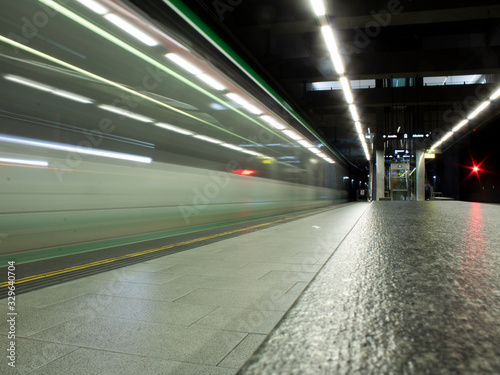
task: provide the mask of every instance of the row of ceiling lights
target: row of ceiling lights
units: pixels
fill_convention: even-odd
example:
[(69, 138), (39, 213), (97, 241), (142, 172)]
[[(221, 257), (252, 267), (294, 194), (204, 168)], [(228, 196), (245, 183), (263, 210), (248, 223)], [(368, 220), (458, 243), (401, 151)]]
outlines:
[(310, 0), (313, 9), (320, 23), (323, 37), (329, 51), (334, 68), (339, 76), (339, 80), (347, 103), (357, 132), (367, 160), (370, 160), (370, 154), (368, 150), (368, 146), (366, 140), (354, 100), (349, 81), (346, 76), (343, 60), (337, 43), (334, 31), (330, 24), (326, 15), (326, 9), (323, 0)]
[(434, 153), (438, 147), (439, 147), (445, 142), (451, 138), (454, 134), (464, 127), (472, 120), (475, 118), (482, 112), (494, 101), (500, 96), (500, 87), (489, 97), (489, 99), (484, 101), (469, 114), (467, 115), (465, 119), (459, 122), (452, 130), (448, 132), (437, 142), (430, 148), (429, 152)]
[[(289, 129), (273, 117), (265, 114), (258, 106), (252, 104), (253, 100), (234, 93), (229, 92), (225, 94), (227, 98), (236, 103), (252, 114), (257, 116), (277, 130), (281, 130), (287, 136), (306, 148), (313, 153), (327, 162), (331, 164), (335, 163), (330, 157), (321, 151), (315, 146), (293, 130)], [(148, 46), (155, 46), (159, 44), (156, 40), (130, 23), (113, 14), (106, 8), (98, 2), (94, 0), (76, 0), (80, 3), (103, 17)], [(177, 53), (168, 53), (164, 55), (170, 60), (182, 68), (198, 78), (213, 88), (218, 91), (227, 91), (226, 87), (220, 82), (211, 76), (207, 74), (194, 62), (190, 61), (191, 56), (182, 56)], [(47, 0), (41, 0), (46, 3), (50, 3), (53, 1)], [(224, 145), (226, 143), (220, 142), (212, 142)], [(198, 138), (207, 140), (208, 137)], [(181, 46), (183, 50), (187, 50), (185, 47)], [(245, 150), (246, 154), (250, 152)]]

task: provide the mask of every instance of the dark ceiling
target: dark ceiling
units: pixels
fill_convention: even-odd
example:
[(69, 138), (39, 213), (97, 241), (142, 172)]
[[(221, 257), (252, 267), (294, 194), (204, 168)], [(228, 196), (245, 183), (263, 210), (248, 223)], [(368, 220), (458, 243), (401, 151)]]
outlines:
[[(326, 0), (328, 16), (341, 46), (347, 75), (352, 80), (376, 79), (376, 87), (371, 89), (353, 89), (354, 98), (364, 127), (377, 135), (394, 132), (400, 125), (405, 133), (431, 132), (430, 143), (450, 129), (496, 88), (500, 71), (500, 4), (496, 1), (477, 1), (380, 0)], [(343, 155), (354, 165), (364, 169), (367, 163), (341, 90), (309, 91), (310, 83), (314, 82), (338, 80), (321, 35), (319, 25), (308, 0), (193, 0), (184, 2), (239, 54), (286, 100)], [(422, 77), (464, 75), (483, 74), (487, 84), (424, 86)], [(481, 123), (486, 123), (499, 113), (498, 107), (492, 106), (481, 118)], [(410, 87), (391, 87), (391, 78), (409, 78), (404, 81)], [(384, 87), (384, 80), (389, 80), (388, 87)]]

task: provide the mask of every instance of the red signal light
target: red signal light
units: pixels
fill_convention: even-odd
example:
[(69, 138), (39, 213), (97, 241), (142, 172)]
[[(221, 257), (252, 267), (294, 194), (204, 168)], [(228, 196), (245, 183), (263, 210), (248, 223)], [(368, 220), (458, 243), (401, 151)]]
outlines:
[(239, 169), (241, 170), (234, 170), (231, 172), (238, 174), (246, 176), (252, 175), (253, 174), (257, 172), (253, 170), (243, 169)]
[(478, 171), (479, 173), (479, 167), (477, 166), (473, 166), (473, 171), (477, 173)]

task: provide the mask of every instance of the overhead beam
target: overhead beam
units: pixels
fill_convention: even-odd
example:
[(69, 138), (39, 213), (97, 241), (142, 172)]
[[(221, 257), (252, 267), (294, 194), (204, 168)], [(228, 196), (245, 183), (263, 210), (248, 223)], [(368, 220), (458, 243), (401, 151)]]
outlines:
[[(333, 23), (337, 29), (345, 29), (364, 28), (371, 22), (379, 22), (380, 26), (400, 26), (422, 24), (457, 22), (500, 18), (500, 5), (440, 9), (436, 10), (412, 11), (405, 12), (404, 9), (398, 14), (389, 14), (390, 17), (386, 17), (378, 19), (376, 15), (384, 10), (379, 10), (378, 12), (374, 10), (374, 14), (360, 16), (332, 18)], [(319, 26), (315, 19), (301, 21), (283, 22), (275, 24), (264, 24), (248, 27), (243, 27), (238, 29), (239, 33), (251, 34), (258, 30), (265, 30), (270, 31), (275, 34), (299, 34), (317, 32), (319, 31)], [(383, 25), (379, 21), (383, 19)]]

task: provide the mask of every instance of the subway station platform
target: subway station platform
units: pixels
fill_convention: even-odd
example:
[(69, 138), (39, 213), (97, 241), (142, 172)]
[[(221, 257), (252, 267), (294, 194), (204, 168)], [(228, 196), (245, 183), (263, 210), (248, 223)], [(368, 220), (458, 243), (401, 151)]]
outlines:
[[(1, 373), (17, 374), (355, 374), (500, 374), (500, 206), (452, 201), (388, 202), (358, 203), (340, 206), (298, 219), (166, 256), (18, 295), (16, 301), (16, 368), (8, 367), (4, 356)], [(7, 348), (8, 323), (4, 318), (0, 325), (3, 347)], [(2, 309), (7, 317), (7, 301), (2, 299)]]

